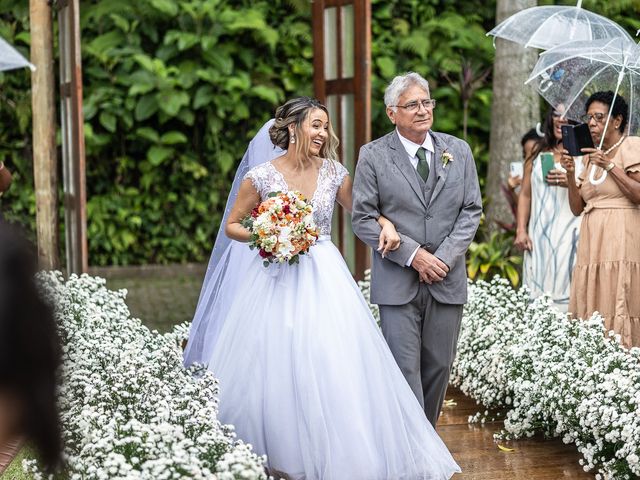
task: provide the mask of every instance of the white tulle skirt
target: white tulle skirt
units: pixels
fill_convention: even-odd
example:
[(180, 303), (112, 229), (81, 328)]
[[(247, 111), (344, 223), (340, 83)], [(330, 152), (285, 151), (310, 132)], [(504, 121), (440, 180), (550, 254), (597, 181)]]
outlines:
[(220, 421), (235, 425), (238, 438), (252, 444), (257, 453), (267, 455), (270, 471), (284, 473), (290, 479), (321, 480), (384, 480), (447, 479), (460, 469), (428, 421), (397, 365), (340, 253), (327, 237), (311, 248), (311, 254), (301, 258), (299, 265), (264, 267), (259, 256), (248, 257), (244, 281), (236, 285), (229, 311), (208, 363), (209, 367), (220, 380)]

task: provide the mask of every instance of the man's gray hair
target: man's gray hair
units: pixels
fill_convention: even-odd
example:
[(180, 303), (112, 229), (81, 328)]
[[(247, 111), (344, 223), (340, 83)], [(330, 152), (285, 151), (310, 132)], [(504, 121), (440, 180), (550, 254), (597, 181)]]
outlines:
[(384, 96), (384, 102), (387, 107), (392, 107), (395, 112), (396, 110), (395, 105), (397, 105), (400, 97), (409, 87), (416, 85), (420, 87), (428, 93), (426, 94), (430, 94), (429, 85), (428, 81), (419, 74), (415, 72), (409, 72), (403, 75), (396, 76), (386, 88)]

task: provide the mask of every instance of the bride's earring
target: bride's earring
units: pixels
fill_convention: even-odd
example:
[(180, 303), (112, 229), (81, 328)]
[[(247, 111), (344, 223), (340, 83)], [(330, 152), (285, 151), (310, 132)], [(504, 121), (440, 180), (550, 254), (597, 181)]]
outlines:
[(296, 140), (295, 138), (295, 134), (292, 133), (290, 136), (291, 136), (290, 142), (291, 144), (295, 144)]

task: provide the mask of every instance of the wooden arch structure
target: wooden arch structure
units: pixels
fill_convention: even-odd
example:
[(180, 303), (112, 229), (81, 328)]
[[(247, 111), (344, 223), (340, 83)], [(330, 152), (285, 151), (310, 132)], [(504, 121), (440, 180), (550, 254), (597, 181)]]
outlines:
[[(353, 176), (360, 147), (371, 140), (371, 0), (314, 0), (313, 5), (314, 83), (315, 96), (328, 107), (335, 131), (341, 140), (339, 154), (342, 162)], [(334, 219), (334, 240), (339, 247), (352, 273), (357, 278), (361, 278), (365, 270), (369, 265), (369, 248), (355, 237), (351, 228), (350, 214), (339, 208)]]

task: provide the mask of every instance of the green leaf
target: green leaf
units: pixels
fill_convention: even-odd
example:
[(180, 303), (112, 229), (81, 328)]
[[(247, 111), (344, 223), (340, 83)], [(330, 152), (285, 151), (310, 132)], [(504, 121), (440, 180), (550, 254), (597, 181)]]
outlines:
[(193, 108), (197, 110), (204, 106), (208, 105), (213, 99), (213, 88), (209, 85), (204, 85), (199, 87), (194, 97), (193, 102)]
[(135, 115), (135, 119), (138, 121), (146, 120), (153, 115), (158, 111), (158, 103), (154, 94), (149, 94), (140, 98), (136, 106)]
[(154, 60), (150, 57), (147, 55), (142, 54), (138, 54), (133, 57), (136, 61), (141, 66), (146, 70), (152, 72), (155, 70)]
[(160, 137), (158, 133), (153, 129), (149, 127), (143, 127), (136, 130), (136, 135), (151, 141), (155, 143), (160, 141)]
[(171, 131), (162, 135), (160, 140), (162, 144), (168, 145), (172, 145), (182, 143), (187, 143), (188, 139), (183, 133), (176, 131)]
[(108, 112), (102, 112), (99, 117), (100, 124), (107, 130), (113, 134), (116, 130), (116, 123), (117, 125), (116, 117), (112, 113)]
[(157, 99), (160, 109), (169, 116), (173, 117), (177, 115), (182, 107), (188, 105), (190, 100), (189, 96), (186, 92), (173, 90), (167, 90), (157, 94)]
[(122, 46), (124, 42), (125, 38), (122, 32), (114, 30), (104, 34), (96, 37), (88, 43), (87, 47), (90, 51), (95, 52), (100, 54), (104, 54), (113, 49)]
[(376, 64), (380, 71), (382, 77), (387, 78), (393, 78), (397, 71), (396, 65), (393, 59), (388, 57), (378, 57), (376, 60)]
[(252, 88), (252, 92), (254, 95), (267, 101), (275, 105), (279, 103), (281, 100), (280, 90), (262, 85), (258, 85)]
[(152, 165), (156, 167), (160, 165), (166, 160), (172, 156), (174, 152), (174, 149), (160, 146), (152, 146), (147, 152), (147, 158)]
[(151, 5), (155, 8), (161, 12), (166, 14), (170, 16), (176, 16), (179, 10), (178, 2), (174, 0), (150, 0)]
[(230, 171), (234, 164), (234, 158), (229, 152), (225, 151), (221, 151), (217, 156), (217, 162), (221, 169), (222, 173), (226, 173)]
[(130, 28), (130, 25), (127, 19), (115, 13), (112, 13), (112, 14), (108, 16), (110, 17), (116, 26), (121, 30), (125, 32), (129, 32)]
[(506, 264), (504, 269), (511, 283), (514, 287), (518, 286), (520, 280), (518, 271), (511, 265), (510, 264)]

